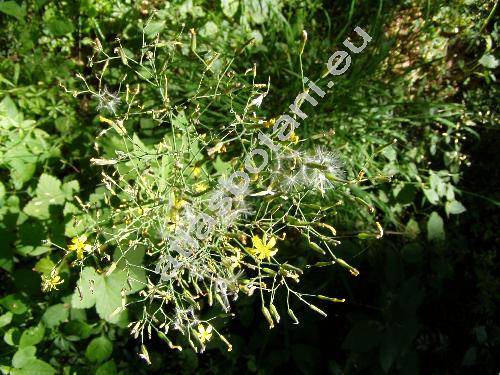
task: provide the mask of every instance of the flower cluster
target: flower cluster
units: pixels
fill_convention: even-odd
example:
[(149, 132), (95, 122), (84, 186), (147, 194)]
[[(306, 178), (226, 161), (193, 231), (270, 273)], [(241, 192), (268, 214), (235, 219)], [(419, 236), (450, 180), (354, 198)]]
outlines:
[[(158, 40), (144, 45), (140, 56), (134, 59), (106, 55), (100, 45), (96, 54), (104, 54), (100, 63), (107, 69), (113, 69), (112, 64), (128, 59), (118, 84), (126, 91), (114, 94), (104, 89), (94, 89), (85, 81), (86, 89), (80, 93), (90, 93), (98, 99), (97, 107), (113, 114), (114, 118), (98, 117), (107, 126), (96, 139), (96, 149), (103, 152), (92, 162), (101, 168), (105, 190), (92, 204), (81, 204), (92, 219), (85, 232), (95, 234), (94, 246), (89, 245), (85, 235), (73, 238), (68, 254), (75, 253), (80, 265), (92, 257), (105, 268), (100, 276), (127, 275), (119, 290), (121, 305), (116, 308), (117, 313), (133, 304), (142, 304), (141, 313), (129, 324), (135, 337), (150, 336), (153, 330), (173, 348), (180, 348), (167, 336), (172, 330), (180, 333), (180, 342), (202, 352), (214, 335), (231, 347), (217, 327), (217, 317), (229, 317), (233, 301), (243, 294), (260, 293), (263, 315), (271, 327), (281, 319), (273, 301), (281, 290), (285, 291), (288, 315), (297, 321), (289, 302), (294, 298), (321, 314), (325, 313), (309, 301), (317, 296), (299, 293), (294, 286), (304, 274), (304, 266), (294, 265), (296, 257), (286, 257), (280, 249), (289, 232), (313, 264), (330, 265), (337, 264), (353, 273), (354, 268), (334, 255), (333, 249), (338, 243), (335, 230), (328, 222), (328, 209), (318, 205), (318, 199), (335, 199), (346, 194), (343, 167), (335, 153), (323, 147), (300, 149), (295, 129), (299, 123), (287, 114), (275, 121), (259, 118), (252, 110), (261, 105), (270, 86), (256, 83), (256, 68), (239, 73), (232, 69), (233, 60), (219, 61), (226, 67), (215, 73), (209, 69), (213, 61), (204, 62), (205, 70), (199, 74), (199, 83), (186, 93), (182, 87), (191, 85), (192, 77), (172, 76), (169, 71), (157, 67), (167, 66), (176, 54), (168, 43), (160, 44)], [(160, 130), (160, 135), (142, 141), (142, 133), (136, 134), (146, 119)], [(310, 94), (302, 93), (291, 107), (294, 116), (307, 117), (299, 108), (302, 101), (317, 102)], [(219, 117), (212, 114), (227, 111), (231, 114), (222, 125)], [(326, 94), (309, 80), (308, 87), (320, 96)], [(60, 282), (55, 277), (45, 283), (55, 286)], [(156, 102), (147, 95), (161, 93)], [(285, 128), (291, 124), (296, 125), (285, 135)], [(323, 263), (313, 259), (318, 255), (323, 256)], [(101, 249), (114, 249), (112, 256)], [(144, 82), (144, 71), (151, 77)], [(248, 72), (252, 73), (252, 82), (248, 82)], [(336, 196), (327, 197), (327, 190)]]

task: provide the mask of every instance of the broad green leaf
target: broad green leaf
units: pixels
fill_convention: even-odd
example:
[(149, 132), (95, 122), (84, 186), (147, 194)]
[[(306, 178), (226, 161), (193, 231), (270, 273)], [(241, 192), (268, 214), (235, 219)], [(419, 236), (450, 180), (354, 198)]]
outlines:
[(32, 178), (36, 170), (36, 163), (27, 163), (22, 160), (12, 160), (9, 162), (10, 176), (15, 188), (18, 190), (22, 188), (22, 186)]
[(459, 201), (453, 200), (454, 201), (450, 201), (446, 202), (445, 208), (447, 215), (454, 214), (460, 214), (466, 211), (466, 209)]
[(412, 203), (416, 193), (416, 187), (412, 184), (405, 184), (403, 188), (401, 189), (397, 195), (396, 199), (398, 203), (403, 204), (407, 204)]
[(39, 323), (37, 326), (26, 329), (22, 334), (20, 339), (19, 346), (21, 348), (38, 344), (43, 338), (45, 332), (45, 328), (43, 324)]
[(4, 306), (7, 309), (14, 314), (22, 314), (26, 312), (27, 311), (27, 307), (24, 302), (15, 295), (12, 294), (0, 299), (0, 305)]
[(149, 22), (144, 29), (144, 33), (149, 37), (154, 36), (162, 32), (165, 27), (165, 21), (156, 21), (154, 22)]
[(63, 36), (67, 34), (71, 33), (74, 31), (74, 27), (71, 21), (67, 19), (53, 18), (48, 20), (45, 24), (50, 33), (54, 35), (55, 36)]
[[(63, 325), (62, 329), (65, 334), (67, 338), (72, 337), (71, 341), (76, 341), (88, 338), (92, 332), (93, 326), (89, 324), (84, 321), (75, 320), (71, 320), (71, 321)], [(82, 311), (84, 310), (79, 310)]]
[(52, 260), (49, 257), (45, 257), (41, 259), (36, 263), (34, 268), (36, 272), (40, 273), (43, 275), (50, 275), (50, 274), (52, 270), (55, 265)]
[(16, 327), (12, 327), (6, 331), (3, 337), (4, 340), (8, 345), (13, 346), (17, 346), (19, 342), (21, 335), (21, 334), (20, 330)]
[(489, 54), (484, 54), (479, 61), (479, 63), (489, 69), (494, 69), (499, 66), (499, 62), (493, 55)]
[(116, 312), (122, 305), (122, 298), (121, 291), (127, 289), (127, 274), (123, 271), (116, 271), (108, 276), (101, 276), (97, 279), (96, 288), (96, 310), (101, 318), (110, 322), (117, 324), (124, 321), (125, 317), (124, 312)]
[(74, 199), (74, 195), (79, 192), (80, 188), (79, 183), (76, 179), (71, 181), (65, 182), (62, 186), (62, 190), (67, 201), (70, 201)]
[(20, 20), (24, 19), (26, 12), (25, 8), (24, 8), (19, 5), (18, 5), (16, 1), (3, 1), (5, 2), (0, 2), (0, 12), (14, 17)]
[[(145, 269), (141, 267), (145, 252), (144, 246), (137, 246), (130, 249), (125, 253), (121, 254), (119, 249), (117, 248), (113, 256), (116, 263), (116, 270), (128, 271), (128, 276), (129, 282), (126, 286), (126, 293), (131, 294), (143, 289), (146, 285), (147, 279)], [(123, 285), (124, 289), (125, 285)]]
[(88, 346), (86, 350), (85, 355), (91, 362), (102, 362), (108, 358), (111, 354), (113, 350), (113, 346), (111, 342), (108, 338), (102, 336), (92, 340)]
[(228, 17), (233, 17), (237, 11), (239, 6), (239, 1), (237, 0), (221, 0), (221, 5), (223, 13)]
[(10, 374), (15, 375), (52, 375), (56, 373), (53, 367), (49, 364), (41, 360), (37, 359), (31, 359), (26, 362), (22, 368), (18, 369), (12, 369)]
[(13, 313), (9, 311), (2, 315), (0, 315), (0, 328), (7, 326), (12, 321)]
[(20, 117), (20, 115), (17, 108), (15, 104), (10, 97), (10, 96), (6, 95), (0, 103), (0, 116), (2, 113), (12, 120), (16, 121), (16, 122), (20, 120), (19, 115)]
[(90, 267), (85, 267), (80, 274), (80, 277), (77, 283), (77, 287), (73, 293), (71, 303), (73, 308), (81, 309), (85, 308), (89, 308), (94, 306), (96, 299), (95, 292), (97, 281), (100, 276), (96, 273), (94, 268)]
[(61, 303), (62, 304), (57, 304), (49, 307), (44, 313), (42, 317), (42, 320), (45, 325), (50, 328), (55, 327), (64, 322), (67, 321), (69, 314), (69, 306), (65, 304)]
[(444, 225), (443, 220), (438, 213), (434, 211), (429, 217), (427, 224), (427, 236), (428, 240), (442, 240), (445, 238)]
[(56, 178), (47, 174), (41, 174), (36, 191), (36, 197), (29, 202), (24, 208), (23, 211), (29, 215), (41, 219), (46, 219), (50, 218), (49, 207), (51, 205), (62, 205), (65, 200), (65, 194), (61, 188), (61, 182)]
[(418, 223), (418, 222), (413, 219), (410, 219), (406, 225), (405, 230), (405, 234), (406, 234), (411, 237), (414, 238), (420, 233), (420, 229)]
[(18, 350), (14, 355), (12, 359), (12, 365), (17, 368), (21, 368), (26, 365), (27, 365), (30, 360), (35, 358), (36, 351), (36, 347), (34, 346), (28, 346)]
[(439, 197), (442, 197), (446, 195), (446, 187), (447, 187), (444, 181), (435, 173), (431, 171), (430, 174), (430, 185), (432, 190), (436, 192)]
[(217, 34), (218, 30), (218, 29), (217, 25), (213, 22), (212, 21), (208, 21), (200, 30), (200, 35), (204, 37), (213, 37)]
[(437, 193), (432, 189), (423, 189), (423, 191), (426, 197), (431, 204), (436, 205), (439, 201), (439, 197)]
[(111, 360), (101, 365), (96, 371), (96, 375), (113, 375), (117, 373), (116, 366), (116, 365), (113, 359), (111, 359)]

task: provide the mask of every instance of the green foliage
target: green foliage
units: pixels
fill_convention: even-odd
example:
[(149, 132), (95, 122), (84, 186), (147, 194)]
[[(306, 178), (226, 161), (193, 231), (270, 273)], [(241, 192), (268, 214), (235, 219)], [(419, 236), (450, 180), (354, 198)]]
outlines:
[[(498, 313), (498, 217), (497, 164), (498, 126), (498, 30), (496, 1), (421, 2), (289, 1), (273, 0), (169, 1), (0, 1), (0, 323), (0, 372), (12, 374), (98, 373), (184, 373), (282, 372), (291, 368), (302, 373), (485, 373), (496, 367), (500, 334), (495, 318)], [(237, 287), (257, 297), (240, 298), (234, 305), (233, 320), (210, 287), (200, 285), (161, 287), (153, 270), (163, 245), (157, 229), (170, 224), (176, 213), (160, 203), (186, 199), (190, 205), (202, 199), (194, 187), (214, 188), (218, 177), (239, 169), (258, 132), (284, 113), (304, 86), (304, 75), (328, 93), (315, 109), (306, 102), (309, 116), (296, 131), (297, 142), (285, 146), (303, 152), (334, 149), (344, 167), (346, 180), (325, 196), (252, 197), (259, 220), (242, 223), (239, 231), (218, 232), (217, 241), (204, 255), (225, 254), (207, 267), (218, 272), (235, 260), (231, 246), (239, 246), (248, 268)], [(349, 72), (326, 91), (325, 62), (357, 24), (374, 37), (367, 51), (353, 57)], [(199, 304), (203, 322), (210, 322), (214, 337), (200, 346), (199, 321), (189, 319), (188, 335), (163, 331), (173, 313)], [(267, 232), (280, 238), (277, 262), (251, 263), (251, 236)], [(265, 171), (255, 180), (256, 191), (278, 190), (272, 171)], [(300, 279), (303, 291), (276, 287)], [(208, 352), (199, 358), (191, 348), (206, 346)], [(327, 319), (311, 318), (310, 313), (329, 314)], [(230, 341), (231, 354), (219, 336)], [(260, 107), (251, 104), (262, 94)], [(345, 304), (325, 304), (345, 298)], [(185, 346), (180, 353), (174, 342)], [(327, 337), (329, 345), (317, 345)]]

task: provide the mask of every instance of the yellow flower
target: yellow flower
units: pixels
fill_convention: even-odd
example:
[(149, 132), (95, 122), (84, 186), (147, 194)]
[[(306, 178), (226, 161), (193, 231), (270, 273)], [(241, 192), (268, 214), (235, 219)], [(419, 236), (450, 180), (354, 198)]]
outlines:
[(265, 259), (270, 260), (270, 257), (275, 255), (278, 250), (274, 248), (276, 244), (276, 240), (273, 236), (267, 242), (267, 237), (265, 233), (262, 239), (257, 236), (252, 237), (253, 248), (248, 250), (254, 255), (261, 259), (261, 260)]
[(87, 236), (83, 235), (78, 237), (74, 237), (72, 240), (72, 244), (69, 245), (68, 248), (71, 251), (76, 251), (77, 255), (77, 257), (79, 260), (83, 259), (84, 255), (84, 251), (90, 252), (92, 248), (91, 244), (86, 244), (87, 238)]
[(296, 133), (292, 131), (292, 132), (289, 138), (289, 141), (293, 143), (297, 143), (299, 141), (299, 137), (295, 134)]
[(195, 177), (197, 177), (201, 174), (202, 170), (200, 167), (193, 167), (192, 171), (192, 175)]
[(264, 126), (265, 128), (269, 128), (275, 124), (276, 120), (275, 118), (273, 118), (269, 119), (270, 120), (264, 122)]
[(198, 327), (198, 331), (196, 332), (202, 344), (210, 340), (212, 336), (212, 327), (211, 325), (207, 325), (206, 329), (203, 325), (199, 324)]
[(57, 273), (57, 269), (52, 269), (50, 277), (48, 277), (44, 275), (42, 275), (42, 291), (47, 292), (47, 291), (51, 291), (53, 289), (58, 290), (57, 285), (61, 284), (65, 281), (61, 279), (61, 278)]

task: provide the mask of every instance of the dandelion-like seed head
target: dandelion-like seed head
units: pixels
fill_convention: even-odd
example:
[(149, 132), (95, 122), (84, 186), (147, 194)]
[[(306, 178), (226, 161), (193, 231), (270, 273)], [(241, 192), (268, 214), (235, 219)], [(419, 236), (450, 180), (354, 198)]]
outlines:
[(105, 110), (109, 112), (110, 113), (116, 114), (116, 110), (118, 106), (120, 103), (120, 99), (117, 94), (118, 93), (113, 93), (109, 91), (107, 87), (103, 87), (105, 88), (97, 95), (99, 102), (97, 109), (100, 111), (101, 110)]

